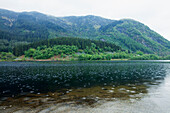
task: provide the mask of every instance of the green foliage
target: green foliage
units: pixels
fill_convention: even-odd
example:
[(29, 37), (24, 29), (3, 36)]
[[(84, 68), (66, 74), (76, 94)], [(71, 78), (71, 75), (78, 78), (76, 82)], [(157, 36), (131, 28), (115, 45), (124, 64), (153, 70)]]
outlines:
[(5, 61), (14, 60), (16, 58), (12, 53), (8, 52), (9, 53), (5, 52), (0, 52), (0, 61)]
[(162, 59), (158, 56), (153, 54), (145, 54), (143, 55), (139, 56), (141, 55), (136, 55), (131, 58), (131, 60), (157, 60)]
[(75, 58), (78, 58), (78, 60), (104, 60), (119, 59), (123, 59), (140, 60), (151, 60), (168, 59), (169, 57), (169, 56), (162, 58), (156, 55), (152, 54), (144, 54), (143, 52), (139, 51), (137, 51), (134, 55), (133, 53), (129, 53), (129, 51), (120, 51), (120, 50), (116, 52), (110, 52), (113, 50), (110, 48), (106, 48), (108, 49), (102, 48), (103, 52), (98, 51), (102, 49), (95, 45), (97, 44), (92, 43), (90, 47), (87, 46), (86, 49), (82, 50), (79, 52), (80, 49), (76, 46), (62, 45), (55, 45), (51, 47), (45, 46), (47, 45), (42, 46), (38, 46), (36, 49), (30, 48), (29, 50), (25, 51), (25, 56), (28, 57), (32, 57), (35, 59), (48, 59), (55, 56), (56, 55), (60, 55), (61, 58), (65, 58), (69, 55), (72, 55), (72, 61), (74, 57)]
[(132, 56), (134, 55), (132, 54), (128, 54), (124, 52), (118, 52), (116, 53), (107, 53), (93, 54), (89, 55), (91, 54), (83, 54), (79, 55), (78, 59), (81, 60), (104, 60), (119, 59), (128, 59)]
[[(105, 58), (106, 60), (111, 60), (113, 58), (113, 55), (112, 54), (106, 54)], [(102, 57), (102, 58), (104, 58)], [(103, 60), (104, 60), (104, 59)]]
[(36, 50), (32, 48), (31, 48), (27, 51), (25, 51), (25, 56), (28, 57), (33, 57), (34, 53), (35, 55)]
[(46, 45), (44, 46), (40, 46), (35, 49), (31, 48), (29, 50), (25, 51), (25, 56), (28, 57), (33, 57), (35, 59), (48, 59), (54, 56), (55, 55), (61, 55), (62, 58), (66, 57), (66, 55), (70, 55), (75, 53), (78, 52), (78, 48), (75, 46), (59, 45), (58, 45), (51, 47), (47, 47)]
[(170, 60), (170, 55), (167, 56), (162, 59), (166, 60)]
[(114, 59), (128, 59), (132, 57), (133, 55), (134, 54), (129, 54), (125, 52), (116, 52), (118, 53), (114, 53), (112, 57)]
[(86, 46), (86, 49), (84, 51), (85, 53), (90, 54), (94, 54), (99, 52), (99, 49), (100, 49), (101, 52), (101, 49), (99, 48), (96, 47), (96, 44), (92, 43), (90, 47)]
[(136, 54), (138, 55), (142, 55), (145, 54), (141, 51), (137, 51)]
[(61, 53), (61, 57), (62, 59), (64, 55), (62, 54), (64, 53)]
[[(144, 54), (142, 55), (134, 54), (126, 52), (122, 52), (118, 51), (120, 52), (116, 52), (112, 54), (111, 53), (107, 53), (93, 54), (89, 55), (91, 54), (82, 54), (78, 56), (78, 60), (104, 60), (119, 59), (123, 59), (138, 60), (158, 60), (163, 58), (156, 55), (152, 54)], [(168, 56), (163, 59), (166, 59), (168, 60), (170, 57), (170, 56)]]
[[(76, 38), (72, 38), (64, 37), (62, 38), (58, 38), (46, 40), (41, 41), (25, 45), (16, 46), (13, 50), (14, 55), (19, 56), (24, 54), (24, 51), (26, 51), (30, 48), (35, 48), (39, 47), (43, 48), (40, 46), (52, 47), (56, 45), (66, 45), (73, 46), (74, 48), (70, 48), (73, 49), (74, 51), (78, 49), (82, 49), (86, 51), (83, 51), (90, 54), (97, 53), (98, 53), (98, 51), (102, 52), (104, 50), (109, 51), (107, 50), (116, 51), (120, 50), (122, 49), (118, 46), (117, 46), (114, 44), (109, 43), (100, 41), (86, 39)], [(63, 51), (58, 51), (56, 51), (60, 53), (59, 54), (62, 52), (65, 54), (66, 54), (65, 48), (62, 48)], [(75, 46), (77, 47), (76, 49)]]
[(91, 60), (92, 55), (86, 54), (82, 54), (78, 56), (78, 60), (81, 60), (79, 61), (84, 60)]

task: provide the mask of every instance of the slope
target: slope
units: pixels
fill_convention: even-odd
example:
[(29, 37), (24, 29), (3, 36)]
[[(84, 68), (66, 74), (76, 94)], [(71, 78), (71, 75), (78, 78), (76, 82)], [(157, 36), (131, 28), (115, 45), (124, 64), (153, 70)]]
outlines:
[(170, 54), (170, 42), (160, 35), (152, 30), (147, 26), (137, 21), (129, 19), (115, 20), (107, 19), (97, 16), (90, 15), (84, 16), (79, 16), (57, 17), (47, 15), (37, 12), (23, 12), (21, 13), (0, 9), (0, 51), (11, 51), (14, 46), (22, 43), (28, 43), (46, 39), (50, 38), (61, 37), (76, 37), (92, 39), (106, 41), (120, 46), (124, 49), (131, 50), (129, 51), (135, 52), (139, 50), (145, 53), (153, 53), (161, 55), (166, 55)]

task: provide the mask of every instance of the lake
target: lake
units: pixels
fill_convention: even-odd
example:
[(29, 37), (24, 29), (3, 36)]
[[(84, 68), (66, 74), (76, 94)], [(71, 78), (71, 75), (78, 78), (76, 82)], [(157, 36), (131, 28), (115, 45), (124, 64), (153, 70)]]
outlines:
[(33, 113), (38, 112), (42, 113), (51, 112), (55, 113), (58, 112), (62, 113), (73, 112), (87, 113), (92, 112), (96, 112), (100, 113), (104, 112), (123, 113), (159, 113), (161, 112), (166, 113), (170, 113), (170, 61), (86, 61), (82, 62), (76, 61), (71, 62), (0, 62), (0, 112), (5, 113), (9, 113), (13, 112), (20, 113), (24, 112)]

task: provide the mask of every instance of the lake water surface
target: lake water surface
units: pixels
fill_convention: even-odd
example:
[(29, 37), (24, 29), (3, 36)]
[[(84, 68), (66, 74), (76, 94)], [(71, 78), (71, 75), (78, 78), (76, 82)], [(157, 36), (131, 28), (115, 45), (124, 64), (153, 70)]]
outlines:
[(81, 62), (75, 61), (73, 62), (0, 62), (0, 112), (5, 113), (9, 113), (14, 112), (18, 113), (27, 112), (31, 113), (39, 112), (43, 113), (50, 112), (58, 112), (62, 113), (69, 112), (80, 112), (84, 113), (95, 112), (131, 113), (170, 113), (170, 61), (97, 61)]

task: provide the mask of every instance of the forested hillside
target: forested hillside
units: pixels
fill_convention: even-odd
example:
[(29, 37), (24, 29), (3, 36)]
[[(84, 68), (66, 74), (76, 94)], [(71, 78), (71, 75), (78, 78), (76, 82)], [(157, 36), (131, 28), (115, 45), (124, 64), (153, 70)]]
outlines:
[[(165, 59), (169, 59), (169, 56), (164, 57), (160, 57), (154, 54), (145, 54), (141, 51), (133, 52), (125, 50), (123, 50), (118, 46), (114, 44), (101, 41), (92, 40), (88, 39), (76, 38), (60, 37), (62, 38), (57, 38), (49, 39), (29, 44), (16, 46), (13, 50), (14, 55), (18, 57), (21, 61), (26, 60), (31, 61), (40, 60), (53, 61), (64, 60), (68, 61), (73, 60), (112, 60), (117, 59), (128, 60), (126, 59), (133, 60), (154, 60)], [(3, 59), (12, 58), (12, 54), (11, 56), (9, 52), (8, 54), (4, 55), (3, 54)]]
[(6, 51), (4, 52), (12, 51), (13, 47), (20, 44), (25, 44), (51, 38), (62, 37), (76, 37), (90, 39), (99, 40), (115, 44), (126, 50), (129, 50), (135, 52), (139, 50), (145, 53), (149, 53), (161, 55), (170, 55), (170, 42), (157, 33), (152, 30), (147, 26), (141, 23), (134, 20), (129, 19), (115, 20), (107, 19), (97, 16), (90, 15), (86, 16), (82, 16), (56, 17), (47, 15), (37, 12), (25, 12), (19, 13), (2, 9), (0, 9), (0, 51)]
[(61, 37), (59, 38), (48, 39), (41, 41), (39, 41), (28, 44), (21, 44), (14, 47), (12, 51), (14, 53), (6, 52), (0, 52), (0, 61), (38, 61), (58, 61), (85, 60), (116, 60), (114, 59), (123, 60), (169, 60), (170, 56), (161, 56), (163, 57), (153, 54), (145, 54), (141, 51), (139, 51), (133, 52), (128, 50), (124, 50), (120, 47), (114, 44), (103, 41), (91, 40), (89, 39), (77, 38)]
[(19, 45), (14, 47), (13, 51), (14, 55), (19, 56), (24, 54), (24, 50), (25, 51), (31, 48), (35, 48), (34, 49), (41, 46), (52, 47), (56, 45), (63, 45), (76, 46), (78, 48), (83, 50), (87, 48), (87, 47), (91, 47), (93, 43), (94, 44), (98, 47), (96, 48), (100, 48), (106, 51), (110, 51), (114, 52), (115, 51), (122, 50), (121, 47), (117, 46), (114, 44), (101, 41), (91, 40), (89, 39), (75, 38), (62, 37), (60, 38), (49, 39), (33, 43), (29, 44)]
[(108, 25), (104, 26), (100, 28), (101, 33), (100, 38), (102, 38), (107, 39), (105, 40), (118, 44), (116, 45), (121, 45), (122, 48), (134, 51), (139, 50), (144, 52), (145, 53), (156, 53), (160, 55), (165, 54), (170, 54), (170, 42), (157, 33), (153, 31), (148, 27), (143, 24), (133, 20), (126, 19), (124, 20), (116, 21)]

